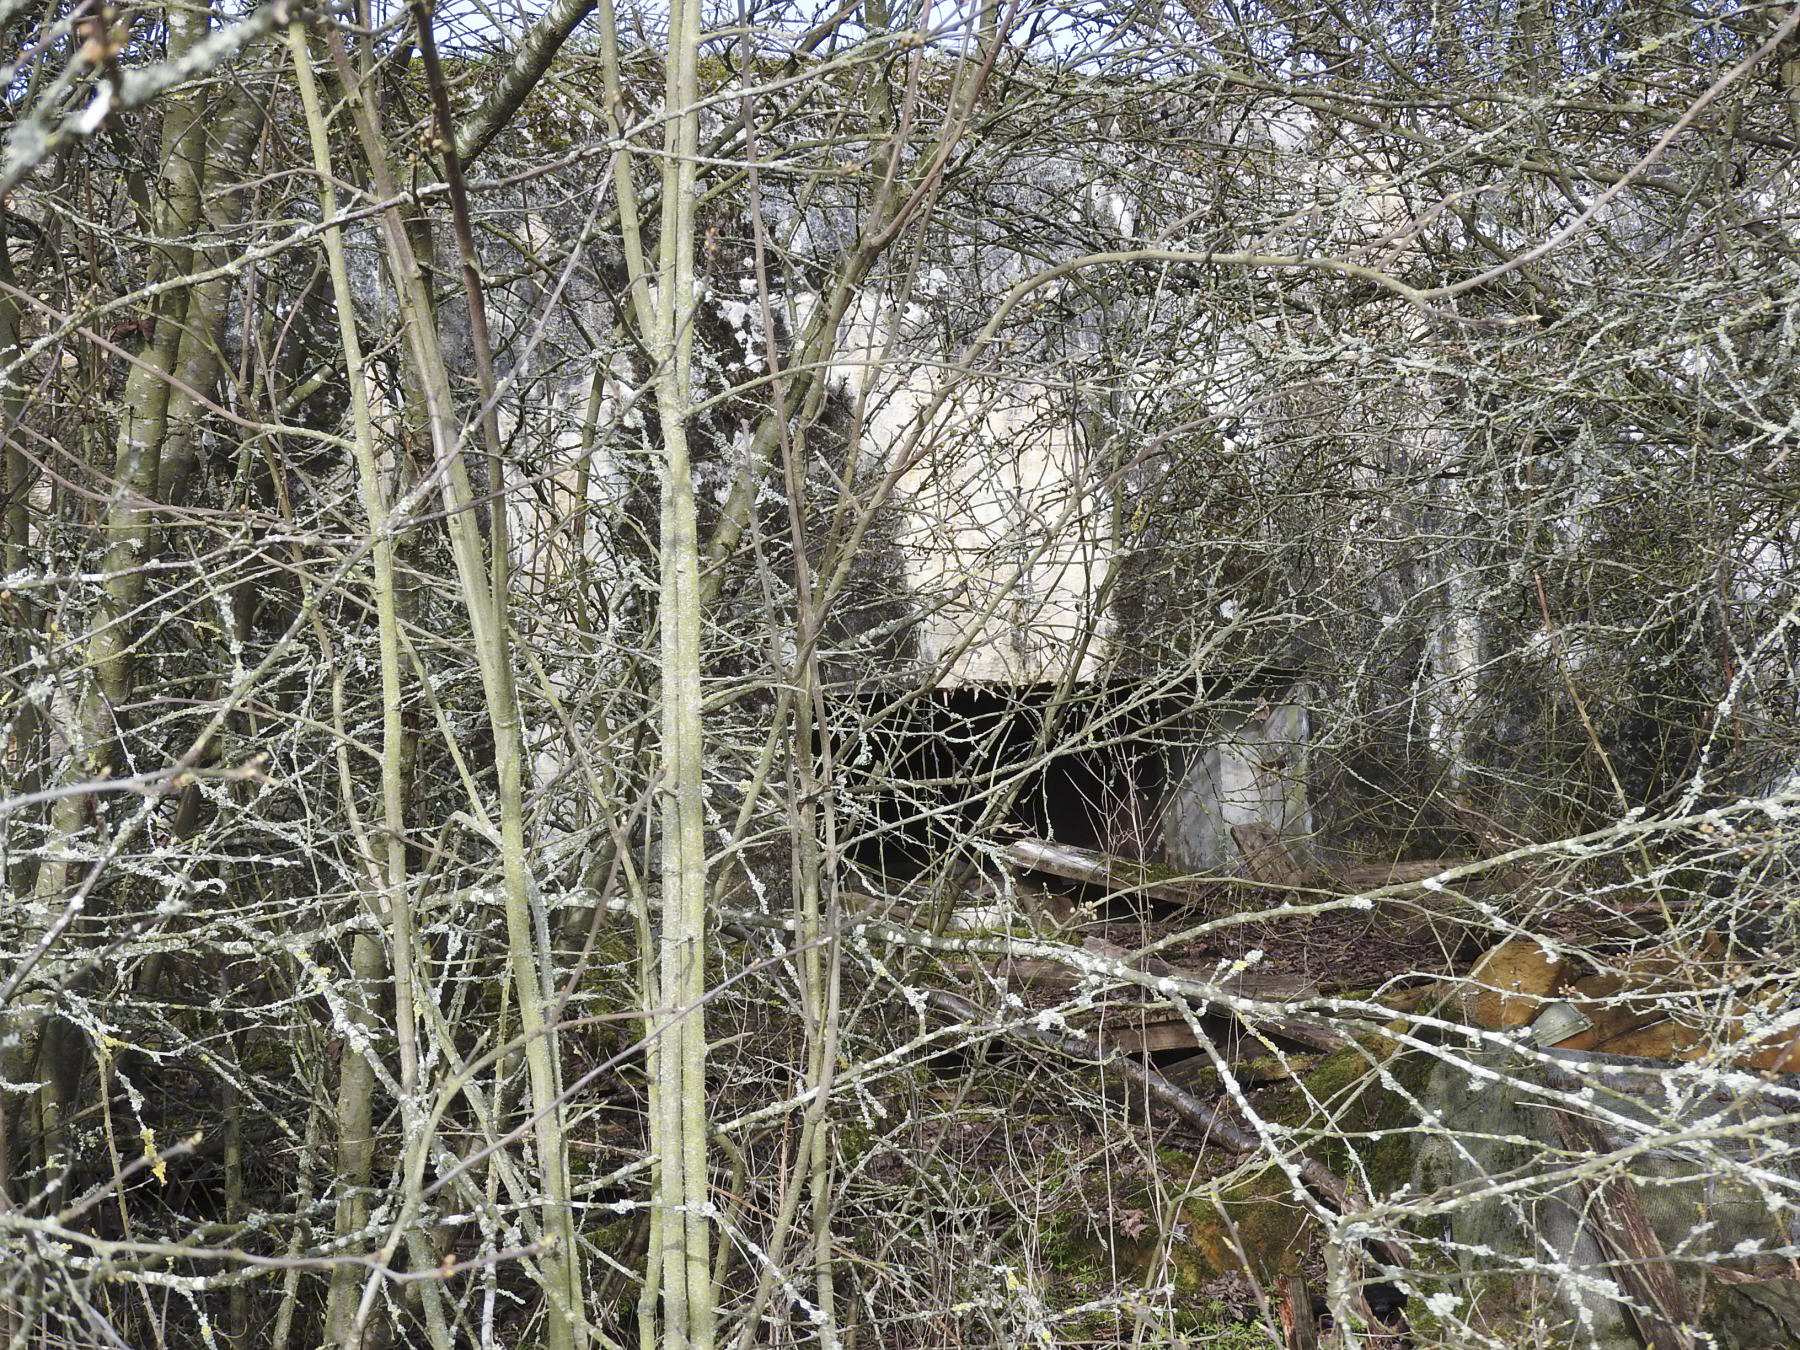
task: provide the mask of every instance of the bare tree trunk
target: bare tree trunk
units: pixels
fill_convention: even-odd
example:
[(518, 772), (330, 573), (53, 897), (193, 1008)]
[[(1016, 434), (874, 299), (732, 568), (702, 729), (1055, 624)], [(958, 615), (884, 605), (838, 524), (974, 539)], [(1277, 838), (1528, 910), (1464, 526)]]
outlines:
[[(393, 533), (375, 445), (375, 432), (367, 395), (367, 379), (341, 231), (334, 226), (326, 231), (325, 242), (344, 365), (352, 402), (355, 457), (374, 561), (383, 708), (381, 849), (368, 860), (380, 870), (381, 898), (390, 930), (403, 1128), (415, 1147), (424, 1147), (414, 967), (415, 943), (407, 883), (405, 771), (409, 738), (404, 723), (398, 586)], [(361, 1171), (340, 1174), (340, 1181), (354, 1192), (367, 1185), (370, 1153), (358, 1142), (368, 1134), (373, 1078), (365, 1058), (346, 1049), (339, 1096), (340, 1162)], [(302, 31), (297, 24), (289, 30), (319, 185), (321, 211), (328, 222), (337, 216), (327, 135)], [(342, 1265), (333, 1271), (327, 1327), (328, 1337), (342, 1347), (359, 1340), (353, 1297), (358, 1271)], [(379, 980), (385, 975), (385, 954), (373, 939), (359, 935), (353, 958), (358, 973)], [(448, 1345), (437, 1288), (429, 1283), (424, 1287), (428, 1322), (434, 1344)], [(362, 1215), (339, 1208), (339, 1238), (360, 1230)], [(408, 1229), (416, 1260), (427, 1255), (422, 1233)]]
[(699, 540), (689, 446), (694, 303), (694, 208), (699, 128), (697, 61), (701, 36), (699, 0), (676, 0), (671, 10), (664, 100), (671, 114), (665, 129), (660, 246), (653, 329), (647, 344), (655, 364), (658, 409), (663, 440), (660, 565), (661, 711), (662, 920), (654, 1003), (660, 1010), (654, 1072), (657, 1107), (651, 1122), (651, 1151), (659, 1171), (653, 1225), (661, 1259), (662, 1345), (668, 1350), (710, 1350), (715, 1336), (709, 1229), (708, 1118), (705, 1021), (707, 908), (703, 786), (704, 736), (701, 708), (701, 602)]
[[(155, 508), (159, 469), (169, 440), (177, 380), (184, 385), (176, 408), (191, 439), (197, 404), (217, 378), (217, 330), (228, 278), (169, 290), (151, 343), (127, 378), (103, 530), (106, 543), (98, 603), (83, 647), (85, 688), (78, 702), (64, 775), (65, 787), (112, 771), (121, 750), (117, 709), (131, 701), (134, 614), (142, 599), (155, 543)], [(235, 102), (219, 124), (209, 123), (196, 91), (177, 99), (164, 125), (156, 279), (174, 281), (187, 274), (193, 250), (189, 241), (201, 221), (203, 195), (211, 193), (205, 214), (213, 225), (229, 226), (243, 206), (237, 186), (262, 120), (256, 105)], [(62, 1156), (64, 1124), (87, 1054), (74, 1029), (44, 1022), (42, 994), (25, 998), (11, 1016), (18, 1035), (0, 1062), (0, 1074), (15, 1081), (34, 1072), (43, 1084), (35, 1099), (39, 1160), (49, 1168)], [(104, 824), (89, 796), (72, 790), (57, 798), (50, 811), (50, 842), (35, 877), (34, 897), (57, 916), (65, 936), (89, 898), (72, 880), (77, 840)], [(170, 20), (171, 56), (193, 48), (206, 34), (206, 13), (185, 11)]]
[[(507, 623), (477, 523), (476, 503), (459, 434), (449, 373), (437, 336), (427, 284), (399, 209), (390, 207), (381, 214), (389, 271), (398, 292), (408, 353), (424, 397), (462, 599), (469, 616), (494, 744), (499, 814), (500, 854), (510, 964), (531, 1087), (531, 1108), (544, 1194), (540, 1275), (549, 1306), (547, 1341), (552, 1350), (578, 1350), (587, 1343), (580, 1254), (570, 1199), (564, 1111), (559, 1092), (557, 1029), (547, 1020), (545, 986), (552, 953), (540, 950), (524, 830), (524, 749)], [(377, 191), (389, 201), (397, 197), (382, 136), (335, 30), (332, 53)]]

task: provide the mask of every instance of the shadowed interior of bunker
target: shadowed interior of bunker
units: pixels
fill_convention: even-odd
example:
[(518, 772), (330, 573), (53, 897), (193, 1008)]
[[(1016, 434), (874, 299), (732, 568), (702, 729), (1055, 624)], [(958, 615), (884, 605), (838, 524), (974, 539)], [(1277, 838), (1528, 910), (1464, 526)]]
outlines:
[(904, 883), (970, 861), (970, 841), (1002, 842), (1023, 834), (1132, 857), (1153, 857), (1157, 849), (1157, 807), (1188, 755), (1205, 715), (1206, 685), (1197, 679), (1147, 690), (1135, 682), (1092, 683), (1071, 689), (1057, 684), (962, 685), (899, 696), (864, 690), (838, 700), (832, 744), (841, 807), (840, 840), (845, 861), (872, 878)]

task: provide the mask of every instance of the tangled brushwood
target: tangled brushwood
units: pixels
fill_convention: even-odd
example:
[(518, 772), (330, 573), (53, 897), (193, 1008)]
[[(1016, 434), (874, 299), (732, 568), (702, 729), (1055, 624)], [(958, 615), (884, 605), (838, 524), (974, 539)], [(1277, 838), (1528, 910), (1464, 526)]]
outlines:
[(1747, 1350), (1800, 1343), (1800, 40), (1791, 5), (1102, 3), (906, 4), (144, 5), (0, 6), (0, 1342), (12, 1347), (614, 1347), (1172, 1345)]

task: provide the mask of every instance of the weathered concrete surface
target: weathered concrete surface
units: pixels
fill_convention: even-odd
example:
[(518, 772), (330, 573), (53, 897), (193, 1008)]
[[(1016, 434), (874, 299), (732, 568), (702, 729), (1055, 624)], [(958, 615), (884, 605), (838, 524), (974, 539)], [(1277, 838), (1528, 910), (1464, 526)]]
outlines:
[(1310, 692), (1302, 685), (1280, 703), (1222, 715), (1214, 738), (1197, 753), (1171, 791), (1163, 811), (1162, 855), (1169, 864), (1197, 871), (1232, 874), (1244, 870), (1244, 861), (1232, 833), (1233, 826), (1267, 825), (1287, 844), (1291, 855), (1304, 862), (1309, 856), (1313, 824), (1307, 781), (1310, 720), (1306, 702)]
[(915, 628), (919, 661), (941, 687), (970, 683), (1029, 684), (1091, 678), (1107, 665), (1112, 626), (1106, 598), (1119, 550), (1104, 484), (1110, 475), (1080, 434), (1079, 419), (1067, 396), (1030, 382), (979, 380), (932, 362), (909, 361), (891, 305), (870, 291), (845, 326), (841, 354), (831, 373), (845, 396), (865, 406), (864, 450), (883, 470), (897, 475), (897, 535), (907, 588), (918, 604)]

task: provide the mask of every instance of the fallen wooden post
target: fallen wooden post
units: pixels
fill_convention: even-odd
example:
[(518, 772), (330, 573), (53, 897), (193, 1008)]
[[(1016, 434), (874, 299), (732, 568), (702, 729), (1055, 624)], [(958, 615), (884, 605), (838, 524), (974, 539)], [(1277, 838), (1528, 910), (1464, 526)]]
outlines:
[[(1622, 1174), (1598, 1178), (1581, 1177), (1579, 1184), (1598, 1220), (1589, 1226), (1602, 1251), (1612, 1259), (1612, 1271), (1628, 1297), (1624, 1304), (1649, 1350), (1692, 1350), (1694, 1344), (1685, 1296), (1660, 1240), (1643, 1209), (1634, 1184), (1628, 1176)], [(1585, 1118), (1558, 1107), (1551, 1112), (1559, 1133), (1571, 1153), (1603, 1159), (1610, 1150), (1599, 1130)]]
[(1285, 1350), (1318, 1350), (1318, 1316), (1303, 1276), (1285, 1276), (1282, 1281), (1282, 1296), (1280, 1313), (1283, 1329)]

